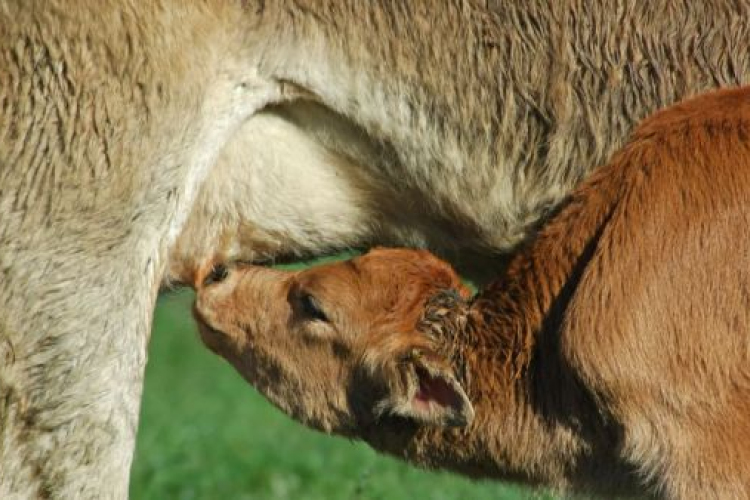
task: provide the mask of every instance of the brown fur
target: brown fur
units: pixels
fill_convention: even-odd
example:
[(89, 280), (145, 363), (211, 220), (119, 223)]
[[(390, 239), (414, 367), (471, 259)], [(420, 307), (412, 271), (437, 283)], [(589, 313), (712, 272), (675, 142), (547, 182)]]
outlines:
[(151, 316), (158, 287), (167, 280), (187, 280), (195, 267), (215, 257), (253, 261), (381, 243), (430, 247), (460, 264), (496, 265), (499, 255), (523, 241), (574, 186), (621, 145), (634, 123), (654, 110), (705, 89), (750, 82), (750, 0), (671, 1), (550, 1), (418, 0), (408, 2), (341, 0), (240, 1), (236, 0), (6, 0), (0, 3), (0, 348), (11, 362), (0, 364), (0, 497), (123, 498), (127, 493)]
[[(750, 249), (746, 237), (750, 214), (750, 88), (708, 94), (660, 112), (640, 124), (627, 146), (570, 197), (534, 241), (513, 257), (503, 274), (469, 303), (457, 295), (441, 293), (422, 306), (437, 290), (462, 289), (449, 268), (422, 252), (379, 250), (355, 260), (294, 273), (243, 267), (231, 271), (225, 280), (203, 285), (200, 276), (196, 312), (206, 344), (233, 363), (246, 378), (283, 410), (312, 427), (364, 439), (375, 447), (423, 466), (448, 468), (473, 476), (502, 478), (602, 494), (645, 494), (668, 498), (744, 498), (750, 495)], [(318, 320), (296, 307), (300, 292), (314, 296), (327, 318)]]

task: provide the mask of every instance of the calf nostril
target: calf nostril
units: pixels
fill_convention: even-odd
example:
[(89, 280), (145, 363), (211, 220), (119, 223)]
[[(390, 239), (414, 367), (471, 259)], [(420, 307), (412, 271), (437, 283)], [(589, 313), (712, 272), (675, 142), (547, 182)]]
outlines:
[(228, 268), (224, 265), (220, 264), (215, 264), (212, 268), (206, 277), (204, 281), (204, 285), (209, 285), (214, 283), (218, 283), (224, 281), (228, 276), (229, 272)]

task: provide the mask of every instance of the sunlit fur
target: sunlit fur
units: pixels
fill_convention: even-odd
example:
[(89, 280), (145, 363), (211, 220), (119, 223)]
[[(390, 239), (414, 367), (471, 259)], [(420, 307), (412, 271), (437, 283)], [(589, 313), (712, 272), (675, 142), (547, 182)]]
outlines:
[(169, 276), (176, 281), (188, 281), (190, 269), (211, 259), (263, 261), (281, 254), (303, 255), (374, 244), (430, 247), (479, 280), (486, 280), (498, 263), (497, 254), (514, 247), (595, 167), (604, 163), (623, 144), (634, 124), (658, 109), (706, 89), (750, 82), (750, 2), (715, 0), (697, 2), (651, 1), (474, 1), (359, 2), (310, 0), (266, 3), (259, 15), (260, 31), (267, 35), (262, 69), (307, 91), (299, 99), (270, 108), (248, 121), (224, 149), (214, 171), (205, 184), (170, 261)]
[[(233, 269), (225, 281), (204, 285), (199, 273), (196, 312), (204, 340), (280, 408), (308, 426), (365, 440), (376, 448), (421, 466), (451, 469), (475, 477), (501, 478), (606, 496), (631, 495), (680, 499), (747, 498), (750, 493), (750, 250), (747, 235), (750, 218), (750, 88), (707, 94), (653, 115), (638, 127), (627, 145), (568, 198), (535, 238), (511, 258), (502, 275), (468, 302), (461, 298), (456, 274), (422, 251), (378, 250), (355, 260), (293, 273), (250, 267)], [(436, 404), (426, 415), (414, 401), (414, 363), (428, 364), (435, 374), (455, 383), (473, 411), (456, 427), (447, 427)], [(294, 312), (295, 289), (314, 296), (328, 320), (314, 321)]]
[(634, 122), (656, 109), (702, 89), (748, 82), (749, 1), (672, 2), (487, 1), (195, 0), (8, 0), (0, 2), (0, 360), (0, 497), (121, 498), (127, 495), (128, 472), (133, 449), (149, 326), (158, 286), (166, 281), (189, 280), (191, 269), (216, 257), (257, 261), (283, 254), (314, 253), (377, 242), (429, 246), (481, 277), (500, 261), (496, 256), (524, 239), (542, 216), (621, 144)]

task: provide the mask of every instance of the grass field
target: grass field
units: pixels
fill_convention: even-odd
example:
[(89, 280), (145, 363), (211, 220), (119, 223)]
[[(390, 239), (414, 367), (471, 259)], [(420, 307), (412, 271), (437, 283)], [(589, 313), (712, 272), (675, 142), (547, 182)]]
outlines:
[(365, 445), (313, 432), (292, 421), (269, 404), (239, 377), (230, 366), (201, 346), (189, 310), (192, 294), (186, 290), (160, 296), (154, 320), (136, 456), (131, 478), (131, 499), (260, 499), (264, 500), (285, 499), (301, 500), (372, 499), (459, 500), (547, 498), (516, 487), (490, 482), (473, 482), (450, 474), (421, 471), (389, 458), (377, 455)]

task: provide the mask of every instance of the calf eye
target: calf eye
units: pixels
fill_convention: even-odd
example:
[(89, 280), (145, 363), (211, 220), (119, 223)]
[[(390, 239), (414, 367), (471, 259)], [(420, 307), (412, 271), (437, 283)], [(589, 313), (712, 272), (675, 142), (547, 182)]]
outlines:
[(218, 283), (224, 281), (228, 276), (229, 272), (226, 266), (219, 264), (215, 264), (212, 268), (208, 275), (206, 277), (204, 281), (204, 285), (209, 285), (214, 283)]
[(326, 315), (323, 311), (318, 302), (311, 294), (303, 293), (299, 299), (301, 308), (305, 315), (312, 319), (327, 322), (329, 321)]

